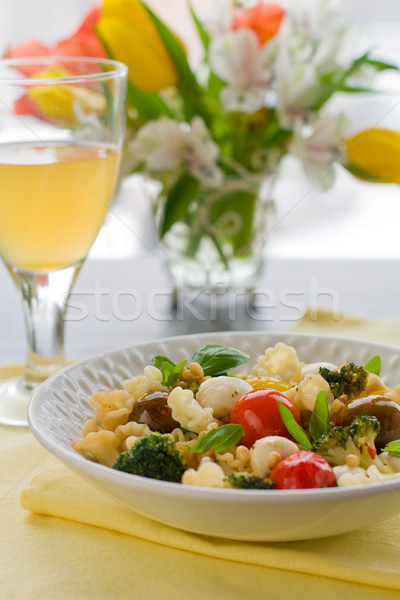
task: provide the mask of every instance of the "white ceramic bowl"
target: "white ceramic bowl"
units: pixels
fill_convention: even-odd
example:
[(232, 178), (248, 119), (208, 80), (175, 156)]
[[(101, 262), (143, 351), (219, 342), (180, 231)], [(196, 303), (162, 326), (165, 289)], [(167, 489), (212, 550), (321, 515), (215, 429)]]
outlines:
[(141, 372), (155, 355), (165, 355), (177, 362), (190, 357), (196, 349), (208, 343), (215, 343), (232, 346), (251, 355), (250, 364), (268, 347), (280, 341), (295, 347), (301, 360), (305, 362), (326, 361), (338, 364), (351, 361), (362, 364), (377, 353), (382, 357), (382, 377), (391, 388), (400, 382), (400, 349), (383, 345), (352, 340), (307, 335), (243, 332), (200, 334), (170, 338), (113, 351), (96, 356), (64, 369), (49, 379), (39, 388), (29, 406), (28, 417), (31, 430), (42, 445), (81, 475), (146, 516), (175, 527), (202, 534), (239, 540), (260, 541), (290, 541), (323, 537), (358, 529), (400, 512), (400, 480), (346, 488), (276, 491), (259, 491), (211, 489), (159, 481), (123, 473), (85, 459), (72, 449), (72, 441), (80, 435), (81, 427), (94, 412), (89, 400), (95, 392), (117, 386), (126, 379)]

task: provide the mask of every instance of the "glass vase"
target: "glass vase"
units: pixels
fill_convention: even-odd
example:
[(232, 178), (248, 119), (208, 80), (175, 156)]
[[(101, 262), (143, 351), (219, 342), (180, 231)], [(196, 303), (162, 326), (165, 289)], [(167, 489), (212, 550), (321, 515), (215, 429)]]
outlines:
[[(253, 288), (257, 283), (263, 264), (265, 242), (273, 220), (274, 208), (271, 192), (275, 179), (274, 174), (263, 178), (245, 179), (238, 177), (227, 178), (220, 187), (211, 189), (201, 188), (189, 206), (184, 217), (175, 223), (159, 240), (168, 272), (176, 291), (182, 288), (215, 290), (223, 288)], [(159, 232), (166, 200), (164, 194), (159, 194), (155, 207), (156, 224)]]

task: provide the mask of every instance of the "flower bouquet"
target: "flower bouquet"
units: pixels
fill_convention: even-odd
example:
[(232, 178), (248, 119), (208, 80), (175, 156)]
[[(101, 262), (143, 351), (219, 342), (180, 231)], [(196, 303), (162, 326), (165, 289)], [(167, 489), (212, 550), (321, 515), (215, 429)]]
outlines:
[(341, 164), (358, 177), (374, 181), (399, 181), (400, 133), (373, 127), (349, 138), (344, 115), (331, 111), (330, 101), (337, 92), (348, 94), (371, 92), (371, 80), (377, 72), (396, 67), (373, 59), (369, 53), (354, 57), (352, 30), (334, 1), (322, 0), (284, 4), (232, 2), (225, 9), (220, 20), (204, 25), (189, 2), (189, 8), (203, 48), (203, 60), (193, 67), (181, 40), (145, 3), (138, 0), (104, 0), (102, 7), (91, 12), (74, 35), (51, 48), (33, 42), (9, 51), (8, 56), (27, 54), (74, 54), (108, 56), (126, 63), (130, 67), (127, 105), (128, 131), (124, 160), (129, 172), (140, 172), (159, 182), (159, 192), (154, 208), (159, 237), (165, 250), (168, 264), (176, 282), (198, 287), (250, 283), (261, 268), (263, 243), (266, 238), (269, 191), (283, 156), (291, 152), (300, 159), (311, 182), (325, 189), (332, 185), (336, 165)]

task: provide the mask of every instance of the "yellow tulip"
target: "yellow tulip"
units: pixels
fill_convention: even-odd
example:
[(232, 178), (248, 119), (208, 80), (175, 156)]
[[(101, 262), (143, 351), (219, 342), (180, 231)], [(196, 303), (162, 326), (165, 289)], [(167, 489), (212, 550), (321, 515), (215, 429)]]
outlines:
[(349, 168), (354, 167), (367, 175), (387, 182), (400, 183), (400, 133), (382, 128), (373, 128), (360, 132), (348, 140), (346, 146), (346, 152), (349, 163)]
[(137, 87), (150, 92), (156, 92), (177, 84), (178, 78), (177, 71), (165, 47), (146, 10), (138, 0), (104, 0), (100, 19), (96, 26), (96, 30), (114, 59), (118, 60), (126, 64), (129, 70), (129, 78)]
[[(52, 121), (62, 124), (70, 125), (79, 123), (80, 119), (76, 109), (78, 104), (82, 114), (86, 114), (90, 112), (103, 113), (106, 107), (106, 102), (104, 97), (95, 91), (81, 86), (56, 84), (47, 86), (34, 86), (29, 90), (28, 95), (34, 103), (41, 114)], [(44, 71), (39, 72), (34, 75), (35, 78), (54, 78), (70, 76), (70, 72), (62, 67), (54, 66)]]

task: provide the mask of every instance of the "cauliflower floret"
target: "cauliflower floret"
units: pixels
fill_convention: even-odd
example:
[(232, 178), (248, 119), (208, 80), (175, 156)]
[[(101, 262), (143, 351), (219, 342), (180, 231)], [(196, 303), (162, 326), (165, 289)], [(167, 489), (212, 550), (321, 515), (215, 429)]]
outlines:
[(207, 487), (220, 488), (224, 487), (224, 480), (226, 476), (222, 468), (217, 464), (211, 461), (207, 461), (201, 463), (197, 471), (193, 469), (189, 469), (185, 471), (182, 477), (182, 484), (187, 485), (193, 485)]
[(257, 363), (253, 368), (253, 371), (257, 377), (266, 377), (275, 376), (288, 383), (299, 368), (299, 362), (296, 351), (294, 348), (283, 343), (278, 343), (272, 348), (268, 348), (265, 350), (265, 354), (259, 357)]
[(194, 397), (193, 392), (189, 389), (182, 389), (179, 385), (170, 392), (167, 402), (172, 411), (172, 417), (184, 428), (196, 433), (200, 433), (207, 429), (210, 424), (214, 422), (212, 408), (208, 407), (204, 408), (198, 403)]
[(332, 467), (337, 481), (338, 486), (342, 487), (345, 486), (350, 486), (358, 484), (368, 484), (373, 482), (375, 480), (373, 478), (369, 477), (366, 470), (360, 467), (349, 467), (346, 465), (339, 465), (341, 466)]
[(135, 400), (137, 400), (146, 393), (150, 391), (159, 391), (161, 390), (168, 391), (168, 388), (162, 385), (162, 374), (160, 370), (153, 366), (145, 366), (143, 374), (124, 381), (123, 386)]
[(301, 375), (300, 379), (304, 379), (307, 375), (315, 374), (319, 374), (319, 369), (322, 368), (326, 368), (330, 370), (337, 370), (338, 368), (337, 366), (331, 363), (327, 362), (318, 362), (314, 363), (305, 364), (301, 370)]
[(391, 392), (386, 394), (388, 398), (400, 404), (400, 385), (397, 385)]
[(393, 455), (387, 452), (382, 452), (379, 456), (383, 463), (388, 465), (391, 469), (392, 468), (395, 473), (400, 473), (400, 458)]
[(373, 394), (383, 394), (389, 392), (390, 390), (383, 382), (381, 378), (378, 375), (369, 373), (368, 375), (367, 384), (365, 389), (363, 393), (365, 396)]
[(234, 405), (238, 399), (248, 392), (252, 391), (252, 386), (244, 380), (236, 377), (219, 376), (207, 379), (201, 384), (196, 396), (196, 400), (203, 408), (207, 407), (211, 408), (215, 417), (218, 418), (229, 416)]
[(363, 485), (368, 484), (390, 480), (396, 479), (400, 479), (400, 473), (381, 474), (375, 465), (372, 465), (366, 470), (362, 468), (358, 467), (351, 468), (346, 465), (341, 465), (333, 468), (337, 481), (338, 486), (342, 487), (345, 486), (351, 486), (359, 484)]
[(328, 397), (329, 404), (333, 404), (334, 398), (328, 383), (320, 374), (312, 374), (306, 376), (298, 385), (283, 393), (301, 410), (306, 410), (313, 411), (315, 406), (316, 399), (320, 391), (325, 391)]
[(267, 436), (257, 440), (250, 450), (251, 467), (254, 474), (259, 477), (266, 477), (276, 465), (281, 460), (299, 450), (298, 446), (290, 440), (281, 436)]

